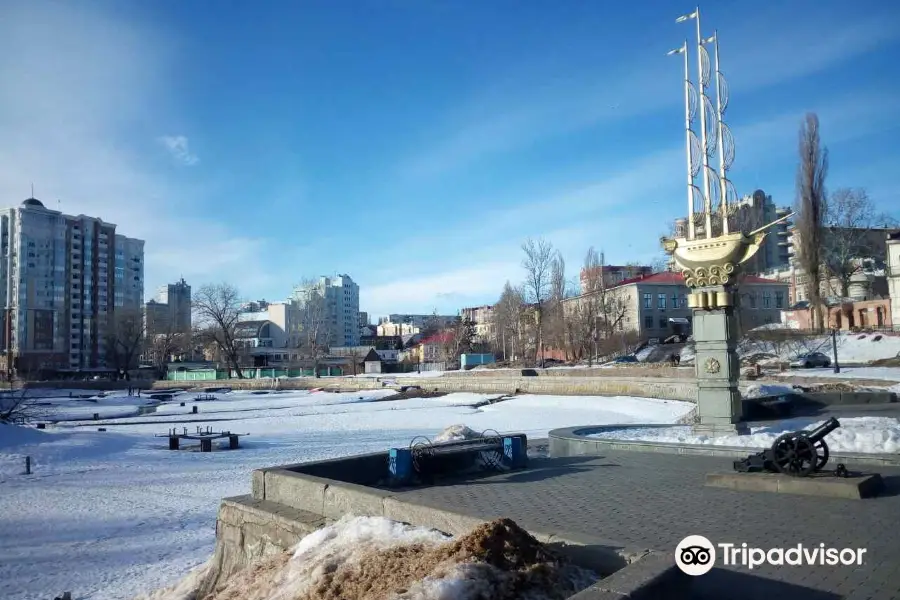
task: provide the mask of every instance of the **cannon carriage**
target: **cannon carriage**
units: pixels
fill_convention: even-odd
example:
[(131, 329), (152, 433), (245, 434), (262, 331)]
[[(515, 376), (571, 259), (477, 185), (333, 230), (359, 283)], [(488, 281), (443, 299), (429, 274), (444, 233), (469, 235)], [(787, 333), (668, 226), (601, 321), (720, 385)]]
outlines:
[[(753, 454), (744, 459), (734, 461), (734, 471), (753, 473), (755, 472), (778, 473), (796, 477), (807, 477), (815, 473), (821, 472), (829, 461), (830, 453), (825, 437), (841, 426), (837, 418), (831, 417), (818, 427), (810, 431), (799, 431), (786, 433), (778, 437), (769, 449)], [(835, 470), (835, 475), (844, 476), (846, 469), (843, 464), (838, 464)]]

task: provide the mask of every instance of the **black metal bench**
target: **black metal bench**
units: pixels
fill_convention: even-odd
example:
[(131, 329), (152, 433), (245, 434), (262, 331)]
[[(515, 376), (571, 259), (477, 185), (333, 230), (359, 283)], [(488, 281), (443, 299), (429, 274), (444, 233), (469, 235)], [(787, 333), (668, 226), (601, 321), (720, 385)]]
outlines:
[(477, 438), (446, 442), (435, 443), (423, 436), (415, 437), (408, 448), (392, 448), (389, 452), (389, 480), (392, 484), (407, 485), (417, 481), (423, 483), (432, 482), (436, 477), (463, 473), (475, 470), (494, 470), (521, 469), (527, 467), (527, 438), (525, 434), (510, 434), (502, 435), (496, 432), (489, 431)]

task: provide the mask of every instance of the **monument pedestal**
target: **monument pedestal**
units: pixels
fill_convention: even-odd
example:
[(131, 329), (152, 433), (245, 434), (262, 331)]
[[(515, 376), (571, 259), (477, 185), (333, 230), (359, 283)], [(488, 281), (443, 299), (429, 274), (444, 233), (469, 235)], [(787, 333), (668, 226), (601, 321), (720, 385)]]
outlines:
[(695, 343), (695, 370), (698, 386), (698, 421), (694, 426), (694, 433), (713, 436), (749, 434), (749, 427), (742, 420), (742, 401), (738, 386), (740, 366), (737, 350), (739, 334), (733, 290), (720, 285), (701, 288), (693, 293), (690, 304), (693, 308), (693, 335)]

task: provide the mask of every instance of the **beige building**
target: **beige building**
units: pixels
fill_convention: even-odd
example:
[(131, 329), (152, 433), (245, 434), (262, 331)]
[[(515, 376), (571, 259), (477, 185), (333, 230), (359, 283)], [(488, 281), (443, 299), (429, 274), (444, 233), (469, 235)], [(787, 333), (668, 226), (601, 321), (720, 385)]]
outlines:
[[(636, 332), (643, 338), (665, 337), (679, 331), (683, 325), (691, 326), (692, 310), (685, 304), (688, 291), (681, 273), (668, 271), (624, 281), (617, 286), (610, 288), (605, 292), (623, 301), (624, 315), (620, 325), (623, 330)], [(741, 325), (745, 330), (771, 323), (781, 322), (781, 310), (788, 308), (788, 283), (747, 275), (740, 287)], [(566, 312), (574, 311), (587, 296), (581, 295), (566, 301)]]
[(416, 325), (408, 323), (396, 323), (388, 321), (379, 324), (376, 328), (376, 334), (380, 337), (397, 337), (405, 335), (412, 335), (420, 333), (421, 329)]
[[(887, 255), (887, 275), (889, 294), (891, 305), (891, 313), (894, 317), (894, 321), (900, 321), (900, 232), (893, 232), (886, 235)], [(894, 324), (895, 329), (900, 328), (900, 322)]]
[(490, 305), (466, 308), (461, 309), (461, 317), (464, 321), (468, 320), (475, 324), (476, 341), (484, 343), (488, 343), (495, 339), (494, 311), (494, 307)]

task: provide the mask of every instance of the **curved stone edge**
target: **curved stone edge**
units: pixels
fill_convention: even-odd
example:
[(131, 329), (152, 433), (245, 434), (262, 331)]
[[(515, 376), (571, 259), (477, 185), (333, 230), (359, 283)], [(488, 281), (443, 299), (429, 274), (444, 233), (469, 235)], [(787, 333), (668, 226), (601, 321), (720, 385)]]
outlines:
[[(615, 450), (653, 452), (659, 453), (739, 458), (744, 458), (749, 453), (757, 452), (758, 448), (748, 448), (729, 446), (718, 446), (703, 444), (684, 444), (669, 442), (626, 440), (615, 438), (589, 438), (585, 436), (612, 430), (643, 428), (658, 428), (678, 426), (685, 426), (676, 424), (615, 424), (611, 425), (586, 425), (555, 429), (548, 432), (550, 457), (592, 456)], [(844, 453), (831, 452), (829, 464), (839, 463), (862, 465), (900, 466), (900, 454)]]

